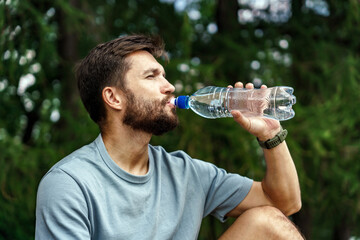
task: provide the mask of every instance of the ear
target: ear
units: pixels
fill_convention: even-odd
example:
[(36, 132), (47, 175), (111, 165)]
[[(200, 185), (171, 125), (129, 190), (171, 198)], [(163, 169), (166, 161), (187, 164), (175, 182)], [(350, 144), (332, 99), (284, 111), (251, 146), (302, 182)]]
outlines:
[(115, 87), (105, 87), (102, 91), (102, 96), (103, 100), (108, 107), (118, 110), (122, 110), (123, 108), (123, 104), (121, 90), (120, 90)]

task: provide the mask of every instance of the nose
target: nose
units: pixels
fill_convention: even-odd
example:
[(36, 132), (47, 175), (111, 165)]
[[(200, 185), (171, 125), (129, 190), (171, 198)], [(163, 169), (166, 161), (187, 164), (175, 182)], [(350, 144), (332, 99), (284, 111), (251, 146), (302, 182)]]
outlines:
[(165, 82), (162, 88), (162, 93), (165, 94), (171, 94), (175, 91), (175, 87), (168, 81), (165, 78)]

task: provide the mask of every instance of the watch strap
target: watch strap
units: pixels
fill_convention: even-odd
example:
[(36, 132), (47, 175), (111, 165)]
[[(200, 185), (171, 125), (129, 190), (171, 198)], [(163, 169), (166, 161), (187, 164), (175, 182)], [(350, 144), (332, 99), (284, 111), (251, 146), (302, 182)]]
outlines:
[(267, 149), (271, 149), (277, 146), (284, 141), (288, 133), (289, 132), (285, 129), (281, 129), (279, 133), (275, 135), (276, 136), (272, 138), (265, 141), (261, 141), (257, 138), (259, 145), (263, 148)]

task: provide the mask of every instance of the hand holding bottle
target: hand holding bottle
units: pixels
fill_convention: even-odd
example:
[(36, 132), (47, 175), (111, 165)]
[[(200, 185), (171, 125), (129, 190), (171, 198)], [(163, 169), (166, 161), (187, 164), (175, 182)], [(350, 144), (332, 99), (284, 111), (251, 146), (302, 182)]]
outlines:
[[(235, 121), (246, 130), (250, 133), (257, 137), (259, 140), (264, 141), (272, 138), (280, 131), (281, 127), (280, 122), (277, 120), (269, 118), (257, 117), (247, 117), (243, 115), (240, 111), (236, 110), (232, 110), (231, 113)], [(235, 84), (235, 88), (242, 88), (244, 87), (242, 82), (238, 82)], [(245, 87), (247, 89), (253, 89), (255, 86), (251, 83), (247, 83)], [(262, 90), (268, 87), (265, 85), (261, 85)], [(227, 87), (232, 87), (231, 85)]]
[(174, 105), (182, 109), (190, 109), (199, 115), (206, 118), (213, 119), (227, 117), (232, 117), (247, 130), (261, 140), (266, 140), (276, 135), (281, 126), (279, 122), (293, 118), (295, 113), (291, 106), (296, 103), (296, 98), (293, 94), (293, 88), (285, 86), (279, 86), (268, 88), (263, 84), (260, 89), (255, 89), (252, 83), (246, 84), (246, 88), (243, 88), (243, 83), (239, 82), (235, 84), (235, 89), (231, 85), (227, 88), (222, 87), (208, 86), (197, 91), (190, 96), (180, 96), (170, 100)]

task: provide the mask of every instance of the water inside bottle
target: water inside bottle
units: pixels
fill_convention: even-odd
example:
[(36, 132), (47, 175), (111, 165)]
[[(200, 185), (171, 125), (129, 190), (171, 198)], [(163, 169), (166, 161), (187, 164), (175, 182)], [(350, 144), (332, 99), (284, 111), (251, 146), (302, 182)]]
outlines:
[(270, 96), (271, 90), (267, 89), (263, 89), (260, 91), (252, 91), (240, 89), (229, 93), (228, 102), (228, 108), (231, 112), (231, 110), (237, 110), (241, 111), (244, 115), (248, 117), (253, 116), (262, 116), (265, 109), (269, 108), (270, 100)]
[(201, 116), (207, 118), (213, 118), (226, 117), (226, 114), (230, 114), (229, 116), (231, 116), (231, 114), (229, 113), (224, 105), (225, 102), (223, 98), (214, 99), (212, 98), (213, 94), (207, 94), (199, 96), (194, 97), (194, 96), (190, 97), (190, 101), (189, 104), (192, 110)]
[(201, 116), (207, 118), (211, 118), (232, 117), (230, 112), (233, 110), (238, 110), (248, 117), (266, 117), (276, 119), (280, 121), (290, 119), (296, 114), (292, 109), (292, 105), (296, 103), (296, 99), (294, 95), (292, 95), (293, 89), (289, 87), (276, 87), (265, 89), (250, 90), (248, 89), (232, 88), (208, 87), (200, 90), (190, 97), (189, 106), (190, 104), (191, 109)]

